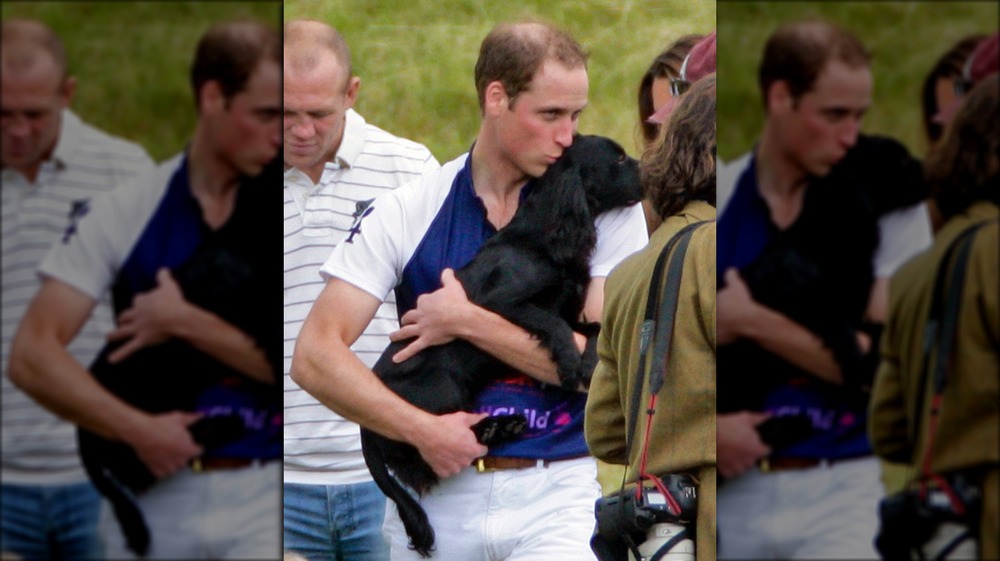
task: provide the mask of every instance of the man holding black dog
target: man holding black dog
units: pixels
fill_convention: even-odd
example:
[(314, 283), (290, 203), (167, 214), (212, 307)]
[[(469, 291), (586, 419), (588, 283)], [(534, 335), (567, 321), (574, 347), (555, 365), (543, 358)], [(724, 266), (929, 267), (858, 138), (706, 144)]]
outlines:
[[(190, 76), (199, 120), (187, 150), (96, 202), (89, 213), (53, 248), (40, 267), (43, 284), (24, 317), (12, 348), (11, 380), (46, 407), (107, 440), (127, 443), (157, 480), (149, 489), (134, 497), (150, 539), (145, 544), (135, 531), (121, 531), (106, 502), (102, 520), (107, 558), (193, 559), (276, 558), (280, 555), (281, 399), (276, 386), (281, 306), (277, 297), (277, 264), (259, 244), (278, 230), (269, 230), (263, 217), (275, 216), (266, 181), (277, 183), (281, 106), (280, 38), (277, 31), (259, 22), (216, 23), (200, 40)], [(196, 405), (152, 414), (112, 394), (66, 351), (66, 345), (91, 313), (96, 302), (110, 289), (119, 313), (117, 327), (107, 337), (120, 345), (107, 356), (107, 370), (170, 347), (150, 368), (124, 373), (142, 387), (159, 384), (168, 389), (187, 375), (208, 388), (188, 397)], [(218, 249), (210, 255), (225, 262), (206, 283), (226, 283), (226, 313), (193, 304), (174, 275), (195, 257), (205, 255), (203, 248)], [(239, 423), (238, 436), (201, 447), (188, 429), (198, 420), (220, 417)]]
[[(885, 317), (886, 279), (901, 263), (929, 244), (930, 226), (925, 206), (881, 198), (883, 193), (918, 192), (906, 185), (907, 177), (920, 181), (919, 167), (897, 143), (859, 137), (861, 119), (871, 104), (872, 84), (869, 55), (856, 36), (822, 20), (784, 24), (768, 40), (760, 69), (760, 84), (766, 115), (764, 131), (753, 152), (720, 169), (718, 187), (719, 208), (718, 249), (718, 463), (725, 481), (718, 489), (719, 558), (875, 558), (873, 544), (878, 499), (882, 494), (878, 465), (865, 434), (867, 387), (864, 356), (878, 336), (862, 330), (864, 319), (878, 323)], [(764, 305), (764, 288), (789, 287)], [(751, 279), (770, 274), (773, 281), (756, 286)], [(796, 296), (806, 302), (795, 307), (783, 305)], [(778, 265), (764, 270), (765, 258)]]
[[(313, 307), (298, 340), (292, 367), (293, 380), (329, 407), (379, 433), (414, 445), (444, 481), (421, 501), (437, 534), (435, 558), (449, 560), (545, 558), (571, 560), (593, 558), (589, 548), (594, 502), (600, 495), (594, 460), (588, 454), (582, 431), (585, 394), (562, 389), (551, 358), (525, 331), (496, 314), (470, 303), (452, 271), (467, 263), (486, 239), (513, 219), (527, 182), (543, 174), (571, 143), (589, 92), (585, 53), (571, 37), (550, 25), (534, 22), (497, 25), (483, 42), (475, 73), (483, 124), (471, 151), (432, 173), (377, 200), (351, 243), (340, 244), (321, 271), (329, 282)], [(403, 326), (392, 339), (417, 339), (395, 357), (400, 362), (429, 346), (461, 338), (510, 364), (511, 377), (491, 383), (479, 398), (478, 413), (458, 412), (441, 416), (430, 415), (389, 391), (349, 348), (373, 316), (381, 301), (401, 281), (397, 296)], [(620, 260), (646, 243), (644, 219), (639, 205), (608, 212), (597, 219), (598, 237), (584, 311), (585, 320), (596, 321), (601, 313), (604, 277)], [(491, 413), (524, 412), (530, 421), (523, 438), (490, 450), (478, 443), (470, 427)], [(387, 511), (385, 527), (393, 561), (415, 558), (394, 508)]]

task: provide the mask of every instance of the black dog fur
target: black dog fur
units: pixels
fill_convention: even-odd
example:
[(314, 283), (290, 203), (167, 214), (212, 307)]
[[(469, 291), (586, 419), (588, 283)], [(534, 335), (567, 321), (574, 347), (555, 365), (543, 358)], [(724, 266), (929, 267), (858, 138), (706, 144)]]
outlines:
[[(865, 399), (864, 389), (871, 383), (878, 355), (876, 337), (870, 351), (865, 355), (858, 346), (856, 332), (868, 329), (863, 320), (874, 278), (872, 259), (879, 242), (878, 219), (889, 212), (918, 203), (929, 195), (920, 164), (898, 141), (885, 137), (862, 135), (844, 159), (824, 178), (813, 178), (806, 192), (801, 216), (785, 231), (777, 234), (757, 260), (740, 270), (740, 274), (756, 301), (785, 315), (818, 336), (832, 354), (846, 376), (844, 385), (829, 385), (829, 392), (841, 392), (846, 399)], [(717, 359), (719, 376), (717, 406), (720, 413), (745, 409), (762, 410), (766, 394), (777, 385), (803, 374), (797, 367), (749, 342), (738, 341), (719, 348)]]
[[(511, 222), (486, 242), (472, 262), (455, 272), (471, 301), (524, 328), (552, 353), (563, 387), (574, 389), (587, 384), (596, 364), (596, 324), (581, 324), (579, 319), (589, 278), (589, 260), (596, 242), (595, 218), (604, 211), (636, 203), (642, 196), (637, 162), (612, 140), (595, 136), (577, 136), (573, 143), (536, 183)], [(502, 362), (464, 341), (459, 340), (430, 348), (400, 364), (393, 363), (391, 357), (411, 341), (391, 343), (373, 369), (390, 389), (417, 406), (439, 415), (473, 408), (475, 397), (488, 381), (510, 370)], [(423, 496), (439, 479), (413, 446), (361, 429), (365, 461), (379, 487), (396, 505), (413, 548), (427, 558), (434, 545), (434, 532), (421, 506), (402, 484)], [(483, 424), (474, 428), (481, 442), (488, 445), (511, 439), (525, 428), (523, 415), (486, 418)], [(573, 340), (573, 330), (588, 335), (587, 348), (582, 358)]]

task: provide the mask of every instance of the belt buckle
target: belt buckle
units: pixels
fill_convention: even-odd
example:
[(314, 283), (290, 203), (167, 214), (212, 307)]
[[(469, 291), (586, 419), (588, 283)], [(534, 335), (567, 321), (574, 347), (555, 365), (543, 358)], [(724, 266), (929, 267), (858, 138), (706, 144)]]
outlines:
[(772, 472), (771, 465), (768, 457), (762, 457), (758, 462), (758, 469), (761, 473), (768, 474)]
[(201, 473), (205, 470), (200, 457), (195, 457), (197, 458), (192, 459), (190, 463), (190, 468), (193, 473)]
[(485, 473), (497, 471), (496, 468), (487, 467), (485, 461), (485, 457), (476, 458), (475, 467), (478, 473)]

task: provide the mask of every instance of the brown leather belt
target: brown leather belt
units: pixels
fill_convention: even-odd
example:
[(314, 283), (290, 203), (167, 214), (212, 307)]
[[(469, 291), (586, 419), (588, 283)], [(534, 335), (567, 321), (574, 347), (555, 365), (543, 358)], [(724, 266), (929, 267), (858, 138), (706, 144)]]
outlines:
[(478, 473), (482, 473), (503, 470), (524, 469), (536, 467), (548, 467), (551, 462), (547, 460), (520, 458), (498, 457), (487, 456), (476, 459), (472, 464), (476, 469)]
[(277, 460), (277, 458), (267, 458), (263, 459), (255, 458), (196, 458), (191, 461), (190, 466), (193, 473), (201, 473), (219, 470), (224, 470), (239, 469), (249, 467), (259, 467), (271, 461)]
[(771, 473), (783, 471), (808, 469), (818, 467), (828, 467), (841, 462), (857, 459), (865, 456), (829, 459), (825, 458), (802, 458), (788, 457), (770, 458), (766, 457), (761, 459), (757, 464), (758, 468), (761, 473)]

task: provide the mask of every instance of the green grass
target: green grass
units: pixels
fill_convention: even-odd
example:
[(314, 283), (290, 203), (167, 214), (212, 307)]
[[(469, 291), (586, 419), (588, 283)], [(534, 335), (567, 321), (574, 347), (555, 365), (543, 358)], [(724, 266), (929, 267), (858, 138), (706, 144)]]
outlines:
[(853, 31), (873, 53), (873, 73), (875, 80), (874, 105), (865, 120), (863, 130), (895, 136), (920, 157), (927, 150), (922, 125), (920, 90), (923, 80), (939, 56), (963, 36), (974, 33), (991, 33), (997, 30), (998, 8), (994, 2), (931, 2), (772, 2), (768, 3), (720, 2), (718, 9), (718, 65), (719, 69), (718, 110), (718, 150), (720, 158), (731, 159), (749, 150), (762, 129), (763, 111), (755, 76), (766, 39), (780, 23), (807, 17), (824, 17)]
[(189, 71), (198, 39), (215, 22), (232, 19), (253, 17), (280, 26), (280, 2), (15, 2), (4, 1), (2, 7), (2, 17), (24, 17), (38, 19), (46, 23), (63, 39), (71, 72), (78, 78), (78, 89), (72, 108), (86, 121), (109, 132), (140, 143), (158, 161), (179, 152), (190, 138), (196, 119), (193, 99), (189, 84)]
[(363, 80), (356, 109), (370, 122), (398, 135), (425, 143), (439, 160), (446, 161), (468, 150), (481, 123), (472, 74), (481, 41), (495, 23), (533, 16), (558, 25), (570, 32), (589, 52), (590, 104), (581, 118), (580, 132), (613, 137), (635, 156), (639, 149), (636, 95), (639, 80), (654, 57), (680, 35), (696, 32), (706, 33), (715, 28), (715, 1), (705, 0), (547, 0), (516, 2), (457, 0), (412, 0), (405, 2), (369, 0), (342, 0), (324, 1), (286, 0), (283, 7), (286, 21), (297, 18), (320, 19), (339, 29), (351, 47), (355, 72)]

